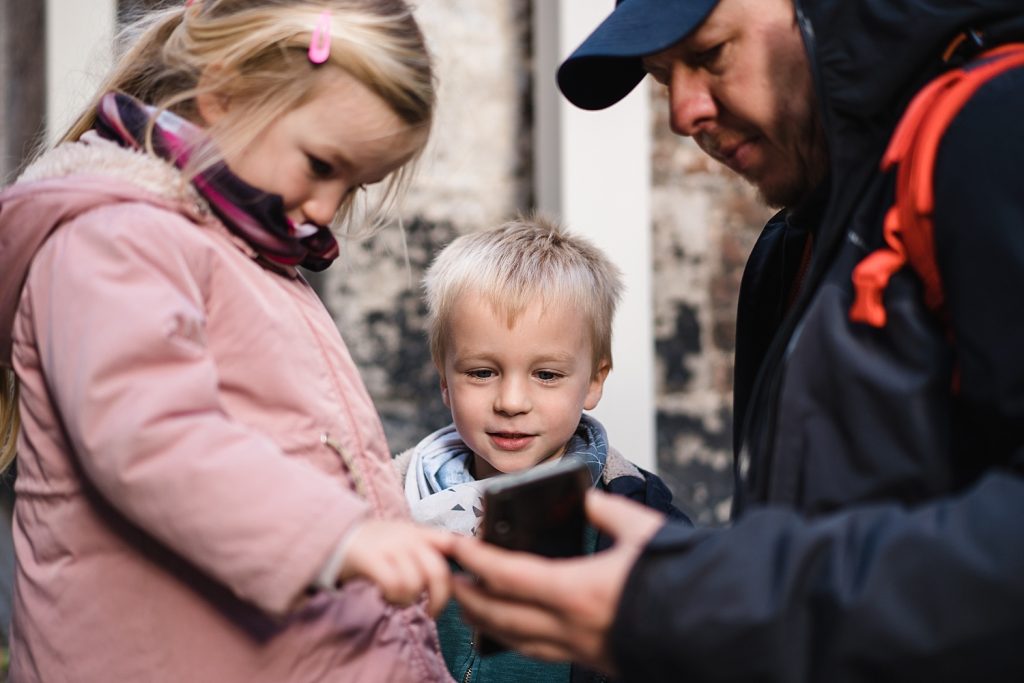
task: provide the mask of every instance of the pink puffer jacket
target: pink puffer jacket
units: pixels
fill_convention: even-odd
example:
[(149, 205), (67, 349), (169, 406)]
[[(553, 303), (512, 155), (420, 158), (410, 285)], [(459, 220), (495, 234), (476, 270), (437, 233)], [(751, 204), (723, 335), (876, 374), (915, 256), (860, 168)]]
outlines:
[(432, 621), (421, 608), (392, 609), (371, 584), (354, 580), (335, 593), (307, 593), (343, 534), (368, 515), (401, 519), (408, 515), (377, 414), (331, 318), (306, 282), (294, 272), (270, 269), (216, 220), (172, 166), (98, 139), (61, 146), (38, 161), (17, 184), (0, 195), (0, 364), (12, 360), (21, 382), (21, 428), (14, 533), (18, 560), (12, 643), (11, 681), (271, 682), (448, 680)]

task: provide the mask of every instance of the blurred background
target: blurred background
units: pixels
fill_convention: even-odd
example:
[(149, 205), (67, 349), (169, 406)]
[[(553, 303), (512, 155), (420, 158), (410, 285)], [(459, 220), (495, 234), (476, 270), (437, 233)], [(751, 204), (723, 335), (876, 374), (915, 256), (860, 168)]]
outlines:
[[(678, 502), (699, 524), (722, 524), (727, 519), (731, 493), (731, 388), (736, 296), (745, 259), (769, 211), (758, 204), (752, 190), (702, 154), (693, 143), (669, 133), (665, 92), (648, 80), (621, 103), (603, 112), (577, 111), (560, 98), (553, 79), (557, 66), (615, 5), (613, 0), (421, 0), (414, 7), (435, 57), (440, 106), (431, 145), (403, 209), (399, 223), (370, 239), (343, 243), (344, 257), (325, 273), (309, 277), (339, 325), (381, 413), (392, 451), (398, 453), (450, 420), (425, 343), (419, 281), (433, 254), (457, 235), (494, 226), (524, 210), (541, 209), (602, 246), (626, 274), (627, 291), (614, 328), (614, 370), (595, 415), (605, 423), (612, 444), (635, 462), (662, 475)], [(112, 59), (116, 29), (134, 13), (165, 4), (166, 0), (0, 0), (0, 180), (11, 183), (38, 146), (57, 137), (93, 92)], [(0, 535), (0, 625), (7, 632), (12, 552), (6, 522)], [(4, 511), (10, 517), (11, 480), (4, 487)]]

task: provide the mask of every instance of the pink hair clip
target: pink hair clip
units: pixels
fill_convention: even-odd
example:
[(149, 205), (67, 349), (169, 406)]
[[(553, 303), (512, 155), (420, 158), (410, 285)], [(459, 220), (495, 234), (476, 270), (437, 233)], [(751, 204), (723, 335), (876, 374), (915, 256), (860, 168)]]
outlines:
[(318, 65), (324, 63), (329, 58), (331, 42), (331, 14), (330, 10), (324, 10), (319, 17), (313, 31), (308, 51), (308, 58), (311, 63)]
[(185, 6), (188, 8), (192, 6), (194, 4), (195, 0), (186, 0)]

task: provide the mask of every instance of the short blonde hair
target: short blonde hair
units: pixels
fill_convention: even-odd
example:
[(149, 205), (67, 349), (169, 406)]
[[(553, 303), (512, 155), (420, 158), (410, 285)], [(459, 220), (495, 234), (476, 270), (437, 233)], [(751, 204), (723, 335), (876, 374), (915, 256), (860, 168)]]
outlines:
[(621, 273), (605, 254), (587, 240), (568, 232), (555, 220), (539, 215), (527, 215), (508, 222), (495, 229), (464, 235), (454, 240), (440, 252), (426, 272), (423, 283), (428, 310), (428, 336), (431, 355), (437, 368), (443, 368), (450, 339), (451, 319), (461, 297), (467, 293), (479, 294), (512, 324), (532, 302), (540, 301), (542, 306), (565, 305), (582, 312), (588, 321), (595, 373), (603, 360), (611, 364), (612, 321), (622, 290)]
[[(197, 149), (187, 173), (195, 174), (223, 158), (247, 148), (271, 123), (285, 113), (305, 103), (318, 92), (325, 66), (343, 69), (388, 104), (419, 139), (415, 157), (422, 151), (432, 124), (435, 104), (434, 75), (423, 36), (405, 0), (198, 0), (189, 7), (183, 1), (170, 8), (145, 13), (122, 32), (118, 43), (126, 47), (93, 101), (63, 136), (63, 140), (75, 140), (95, 125), (97, 101), (110, 90), (125, 93), (159, 109), (166, 109), (201, 124), (196, 101), (204, 93), (230, 98), (234, 115), (220, 120), (211, 129), (219, 144)], [(331, 13), (331, 40), (329, 60), (321, 65), (311, 64), (307, 55), (317, 21), (326, 9)], [(408, 185), (412, 166), (407, 164), (390, 176), (378, 208), (367, 212), (377, 220)], [(339, 210), (338, 223), (350, 217), (352, 205), (348, 200)]]

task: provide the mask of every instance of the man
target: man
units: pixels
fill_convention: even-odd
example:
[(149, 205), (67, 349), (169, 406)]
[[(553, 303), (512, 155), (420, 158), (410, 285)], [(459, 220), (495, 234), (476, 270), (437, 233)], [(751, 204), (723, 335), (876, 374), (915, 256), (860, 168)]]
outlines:
[[(931, 681), (1024, 680), (1024, 338), (1024, 182), (1024, 67), (987, 82), (970, 100), (943, 137), (934, 175), (936, 259), (947, 296), (944, 316), (926, 309), (919, 280), (908, 267), (895, 274), (885, 293), (886, 324), (877, 328), (850, 319), (853, 267), (882, 244), (883, 216), (893, 200), (893, 178), (879, 171), (879, 160), (907, 103), (924, 84), (978, 47), (1024, 39), (1024, 11), (1017, 0), (938, 3), (915, 0), (624, 0), (560, 68), (559, 85), (572, 103), (592, 110), (612, 105), (649, 73), (668, 88), (671, 127), (756, 186), (766, 202), (784, 209), (767, 224), (748, 262), (740, 293), (735, 384), (736, 522), (726, 530), (689, 530), (621, 501), (592, 495), (587, 504), (592, 521), (618, 539), (615, 548), (589, 558), (552, 562), (460, 540), (454, 555), (480, 582), (457, 581), (455, 592), (471, 621), (527, 654), (576, 660), (629, 680)], [(972, 36), (947, 56), (942, 52), (960, 34)]]

